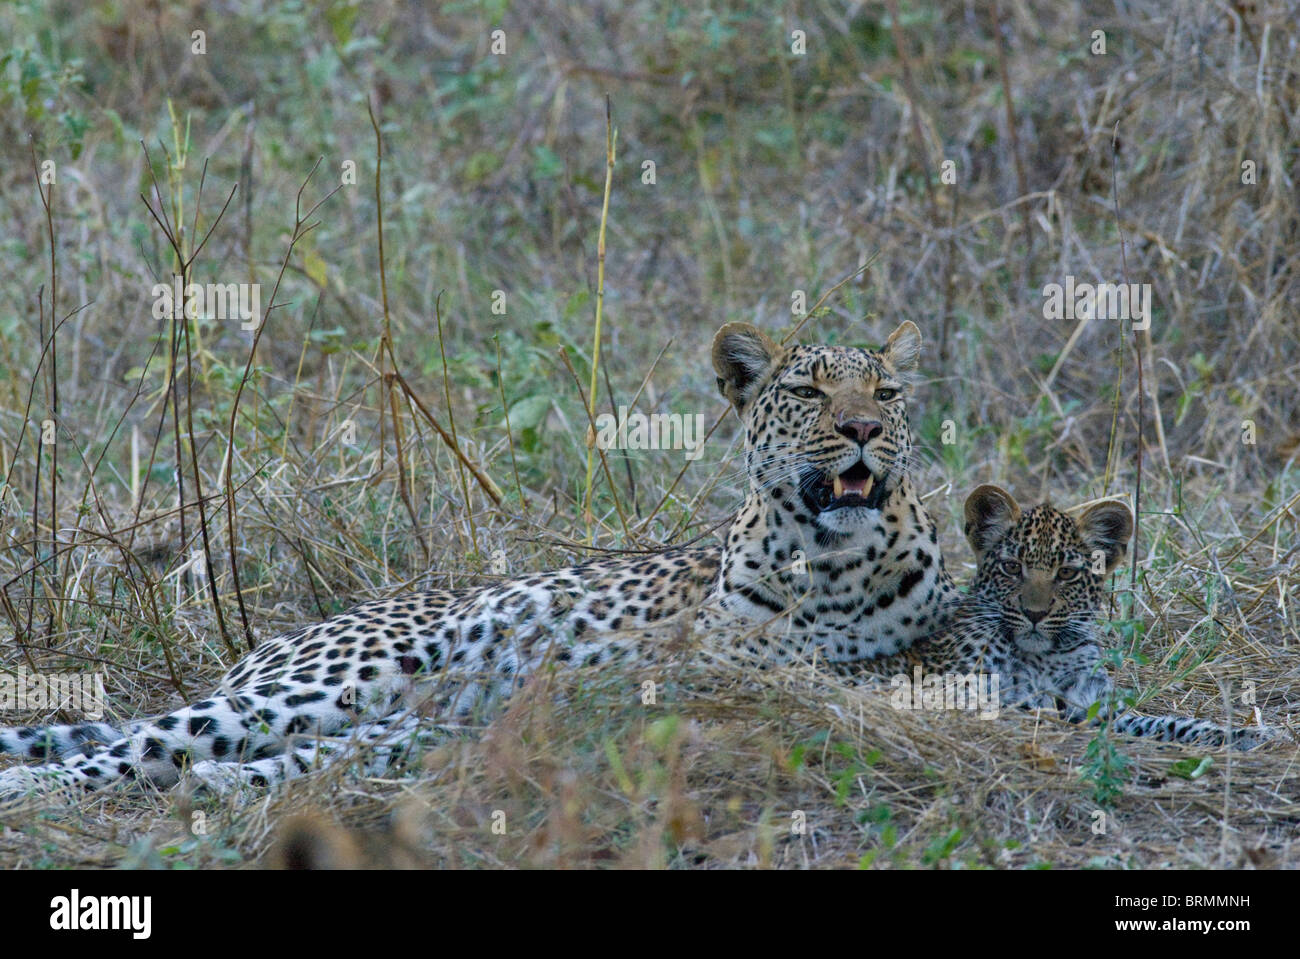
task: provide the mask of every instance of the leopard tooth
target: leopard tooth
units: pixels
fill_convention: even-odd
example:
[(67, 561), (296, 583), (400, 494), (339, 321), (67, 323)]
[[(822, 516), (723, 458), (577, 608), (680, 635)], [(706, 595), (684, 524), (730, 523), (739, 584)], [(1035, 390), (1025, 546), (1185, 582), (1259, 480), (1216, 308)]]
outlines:
[(842, 497), (844, 490), (844, 485), (838, 474), (833, 480), (833, 496), (836, 498)]
[(875, 481), (873, 476), (869, 475), (866, 479), (862, 494), (863, 497), (869, 496), (872, 491)]

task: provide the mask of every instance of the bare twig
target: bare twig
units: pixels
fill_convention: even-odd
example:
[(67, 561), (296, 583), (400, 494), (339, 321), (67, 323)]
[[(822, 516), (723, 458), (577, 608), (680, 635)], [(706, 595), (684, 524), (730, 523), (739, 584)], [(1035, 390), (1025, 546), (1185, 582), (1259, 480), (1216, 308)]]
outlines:
[[(612, 109), (610, 97), (606, 94), (606, 171), (598, 236), (597, 259), (597, 283), (592, 354), (591, 380), (586, 399), (588, 418), (594, 422), (594, 405), (597, 399), (598, 375), (602, 330), (606, 244), (606, 232), (615, 158), (616, 134), (612, 125)], [(593, 424), (587, 435), (587, 457), (583, 511), (589, 546), (593, 541), (592, 485), (593, 481), (596, 437)]]

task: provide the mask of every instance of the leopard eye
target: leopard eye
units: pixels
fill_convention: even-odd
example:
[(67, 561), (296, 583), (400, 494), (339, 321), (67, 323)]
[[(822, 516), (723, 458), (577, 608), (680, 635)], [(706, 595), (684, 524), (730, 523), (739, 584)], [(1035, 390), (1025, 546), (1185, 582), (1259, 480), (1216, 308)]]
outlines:
[(823, 398), (824, 394), (819, 390), (810, 386), (797, 386), (789, 388), (789, 392), (797, 397), (810, 400)]
[(1076, 567), (1062, 567), (1057, 572), (1056, 579), (1061, 582), (1069, 582), (1078, 578), (1082, 571)]
[(999, 569), (1005, 574), (1009, 576), (1020, 576), (1022, 571), (1022, 566), (1020, 562), (1015, 560), (1001, 560), (998, 565)]
[(893, 400), (899, 396), (899, 390), (888, 388), (876, 389), (874, 396), (877, 401), (882, 402), (888, 402)]

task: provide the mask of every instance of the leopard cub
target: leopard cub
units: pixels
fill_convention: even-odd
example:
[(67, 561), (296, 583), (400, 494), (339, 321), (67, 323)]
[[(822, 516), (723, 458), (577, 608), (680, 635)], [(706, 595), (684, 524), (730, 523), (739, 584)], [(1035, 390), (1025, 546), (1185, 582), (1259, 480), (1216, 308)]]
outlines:
[(1104, 668), (1098, 624), (1104, 592), (1104, 579), (1122, 560), (1133, 531), (1132, 512), (1122, 502), (1104, 501), (1091, 506), (1075, 520), (1047, 503), (1023, 511), (1010, 494), (994, 485), (982, 485), (969, 496), (965, 505), (965, 533), (977, 559), (977, 571), (968, 595), (959, 603), (952, 627), (895, 656), (851, 665), (849, 672), (882, 676), (912, 676), (918, 668), (923, 674), (985, 677), (984, 689), (996, 689), (998, 705), (1057, 709), (1069, 722), (1083, 722), (1098, 703), (1097, 718), (1124, 735), (1187, 743), (1230, 744), (1247, 750), (1275, 736), (1267, 727), (1226, 728), (1208, 720), (1172, 715), (1147, 716), (1121, 708), (1112, 714), (1113, 680)]

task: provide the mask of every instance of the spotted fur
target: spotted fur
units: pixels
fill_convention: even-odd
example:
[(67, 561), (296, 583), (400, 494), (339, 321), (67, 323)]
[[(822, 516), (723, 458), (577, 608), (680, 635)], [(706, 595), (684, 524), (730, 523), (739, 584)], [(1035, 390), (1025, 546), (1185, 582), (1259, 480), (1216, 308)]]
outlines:
[(913, 450), (905, 403), (922, 341), (910, 321), (897, 328), (881, 351), (828, 346), (780, 347), (753, 326), (729, 323), (714, 337), (713, 360), (720, 388), (745, 424), (747, 495), (722, 548), (680, 549), (633, 559), (605, 559), (475, 590), (433, 590), (361, 604), (344, 614), (272, 639), (234, 666), (207, 697), (167, 714), (118, 728), (97, 724), (0, 729), (0, 747), (30, 759), (59, 761), (0, 771), (0, 796), (58, 789), (93, 791), (122, 780), (141, 779), (169, 786), (187, 766), (208, 785), (259, 784), (300, 774), (338, 751), (339, 737), (367, 740), (381, 760), (429, 726), (419, 716), (430, 712), (438, 723), (469, 715), (481, 700), (502, 698), (545, 663), (593, 668), (612, 663), (666, 663), (681, 651), (703, 650), (758, 667), (810, 657), (839, 662), (891, 654), (947, 625), (958, 596), (945, 570), (936, 533), (908, 475)]
[(1098, 624), (1104, 593), (1104, 575), (1112, 571), (1124, 556), (1134, 525), (1128, 506), (1107, 500), (1090, 507), (1076, 521), (1046, 503), (1023, 512), (1008, 492), (987, 484), (972, 492), (965, 505), (965, 532), (979, 563), (970, 591), (957, 610), (953, 626), (943, 634), (917, 643), (900, 655), (863, 664), (854, 669), (881, 676), (913, 676), (918, 666), (924, 675), (997, 675), (999, 705), (1055, 709), (1071, 722), (1085, 721), (1095, 703), (1100, 705), (1096, 716), (1120, 734), (1170, 741), (1252, 747), (1273, 737), (1272, 731), (1262, 727), (1235, 728), (1230, 733), (1215, 722), (1182, 716), (1145, 716), (1120, 708), (1112, 715), (1114, 682), (1104, 668)]

